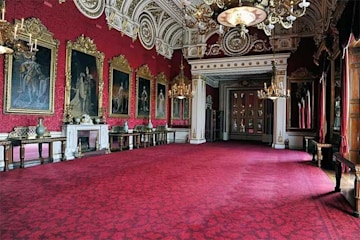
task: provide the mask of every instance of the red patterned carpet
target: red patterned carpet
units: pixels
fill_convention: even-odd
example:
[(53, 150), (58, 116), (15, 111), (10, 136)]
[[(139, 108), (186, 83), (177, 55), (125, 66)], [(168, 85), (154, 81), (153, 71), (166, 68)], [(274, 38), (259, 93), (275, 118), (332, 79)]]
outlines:
[(10, 239), (357, 239), (360, 235), (360, 220), (351, 216), (352, 210), (340, 193), (333, 193), (334, 185), (324, 172), (310, 163), (310, 156), (305, 152), (288, 150), (275, 150), (266, 146), (230, 142), (226, 143), (208, 143), (200, 145), (174, 144), (114, 153), (103, 156), (84, 158), (76, 160), (14, 170), (5, 173), (1, 172), (0, 198), (0, 240)]

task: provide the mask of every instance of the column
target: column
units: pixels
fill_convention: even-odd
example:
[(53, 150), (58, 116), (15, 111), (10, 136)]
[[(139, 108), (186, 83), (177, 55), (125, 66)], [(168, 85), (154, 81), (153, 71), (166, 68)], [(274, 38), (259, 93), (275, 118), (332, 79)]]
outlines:
[(192, 118), (191, 117), (190, 140), (190, 144), (200, 144), (206, 142), (205, 137), (205, 120), (206, 98), (206, 83), (204, 79), (202, 79), (201, 75), (192, 76), (192, 89), (193, 93), (192, 104), (191, 114)]
[[(285, 136), (286, 130), (286, 98), (279, 98), (275, 100), (274, 101), (274, 115), (273, 136), (273, 142), (272, 147), (276, 149), (285, 149), (285, 144), (284, 142), (287, 136)], [(284, 89), (287, 89), (286, 80), (286, 71), (284, 70), (279, 70), (278, 68), (276, 76), (276, 81), (277, 83), (282, 82)]]

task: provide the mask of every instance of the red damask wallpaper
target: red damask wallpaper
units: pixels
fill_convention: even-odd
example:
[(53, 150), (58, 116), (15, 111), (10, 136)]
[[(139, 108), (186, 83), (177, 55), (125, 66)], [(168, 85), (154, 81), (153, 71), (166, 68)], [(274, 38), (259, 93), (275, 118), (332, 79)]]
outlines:
[[(67, 1), (63, 4), (59, 4), (58, 0), (28, 0), (26, 1), (7, 1), (6, 10), (6, 20), (13, 23), (14, 19), (29, 18), (37, 18), (54, 34), (54, 38), (60, 41), (57, 64), (57, 73), (54, 86), (55, 88), (54, 115), (44, 115), (44, 125), (51, 131), (57, 131), (61, 130), (62, 121), (64, 110), (65, 86), (66, 46), (66, 42), (70, 40), (75, 41), (82, 34), (94, 40), (98, 50), (105, 54), (103, 69), (104, 90), (103, 95), (103, 106), (107, 109), (106, 116), (108, 125), (122, 125), (126, 119), (130, 128), (138, 124), (147, 124), (148, 119), (135, 119), (135, 104), (136, 88), (132, 87), (131, 102), (131, 114), (129, 119), (113, 118), (108, 117), (109, 73), (109, 60), (118, 55), (124, 54), (133, 70), (132, 83), (134, 87), (136, 84), (136, 69), (146, 63), (154, 77), (160, 72), (164, 72), (169, 82), (179, 71), (180, 54), (176, 54), (171, 61), (156, 53), (155, 48), (151, 50), (147, 50), (143, 48), (139, 40), (134, 41), (125, 35), (123, 36), (116, 30), (108, 28), (104, 14), (99, 18), (94, 20), (86, 17), (80, 13), (72, 1)], [(4, 114), (4, 81), (4, 55), (0, 55), (0, 90), (0, 103), (1, 109), (0, 128), (0, 132), (10, 132), (16, 126), (21, 126), (36, 125), (39, 115), (32, 114)], [(151, 83), (153, 87), (151, 110), (152, 120), (154, 126), (171, 122), (169, 117), (165, 120), (155, 120), (155, 79)], [(185, 71), (189, 77), (189, 66), (187, 65)], [(170, 100), (166, 105), (170, 108)]]

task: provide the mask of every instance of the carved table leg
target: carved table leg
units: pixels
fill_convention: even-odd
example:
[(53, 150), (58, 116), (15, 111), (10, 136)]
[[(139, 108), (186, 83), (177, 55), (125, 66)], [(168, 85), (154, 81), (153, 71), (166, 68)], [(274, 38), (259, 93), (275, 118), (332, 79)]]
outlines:
[(120, 136), (119, 140), (118, 138), (120, 149), (121, 152), (123, 150), (124, 142), (124, 137), (122, 136)]
[(4, 172), (5, 172), (9, 170), (9, 163), (10, 153), (10, 149), (11, 149), (9, 145), (2, 146), (4, 147), (4, 170), (3, 168)]
[(66, 160), (65, 157), (66, 143), (66, 141), (62, 141), (61, 144), (62, 145), (61, 148), (61, 161), (65, 161)]
[(318, 146), (317, 149), (317, 153), (318, 167), (321, 168), (321, 162), (323, 157), (322, 154), (322, 148)]
[(51, 143), (48, 143), (48, 153), (49, 159), (52, 163), (54, 161), (53, 154), (54, 150), (53, 152), (53, 142), (49, 142)]
[(337, 161), (335, 161), (335, 175), (336, 181), (335, 192), (340, 192), (341, 190), (340, 186), (341, 182), (342, 172), (342, 167), (341, 162)]
[(139, 150), (140, 146), (140, 135), (136, 135), (136, 146)]
[(356, 167), (355, 170), (354, 190), (354, 197), (355, 203), (354, 216), (359, 217), (360, 217), (360, 167)]
[(20, 168), (24, 168), (25, 151), (25, 145), (23, 144), (21, 144), (20, 149)]
[(44, 162), (44, 160), (42, 156), (42, 143), (39, 143), (38, 145), (39, 157), (42, 165)]

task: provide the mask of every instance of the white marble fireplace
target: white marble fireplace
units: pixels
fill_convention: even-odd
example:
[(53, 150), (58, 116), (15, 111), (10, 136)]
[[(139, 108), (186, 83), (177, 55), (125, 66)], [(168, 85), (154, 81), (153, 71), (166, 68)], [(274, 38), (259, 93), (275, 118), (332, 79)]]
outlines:
[(108, 150), (109, 148), (108, 125), (106, 124), (66, 124), (68, 125), (63, 125), (62, 130), (62, 134), (67, 138), (65, 155), (66, 159), (74, 159), (76, 154), (79, 143), (79, 136), (81, 137), (82, 134), (87, 131), (91, 132), (92, 136), (95, 132), (97, 134), (96, 139), (97, 145), (95, 150)]

